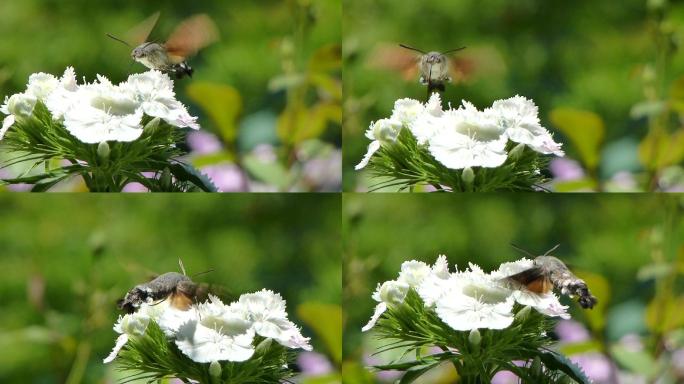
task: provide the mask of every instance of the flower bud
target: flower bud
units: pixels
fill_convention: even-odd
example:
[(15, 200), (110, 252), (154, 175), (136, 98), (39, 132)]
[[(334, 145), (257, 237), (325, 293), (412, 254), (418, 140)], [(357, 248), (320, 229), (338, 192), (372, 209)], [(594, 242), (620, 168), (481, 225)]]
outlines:
[(385, 118), (377, 121), (372, 124), (372, 133), (374, 138), (379, 141), (383, 144), (389, 144), (395, 142), (401, 130), (402, 126), (401, 122), (397, 120), (393, 119), (389, 119)]
[(515, 319), (519, 320), (521, 321), (526, 319), (530, 312), (531, 311), (531, 307), (529, 306), (525, 306), (519, 311), (515, 315)]
[(209, 372), (212, 382), (219, 383), (221, 382), (222, 367), (218, 361), (212, 361), (210, 364), (209, 368)]
[(269, 338), (267, 338), (263, 340), (255, 347), (255, 354), (264, 354), (270, 347), (272, 345), (273, 339)]
[(390, 304), (399, 304), (403, 303), (409, 288), (408, 284), (395, 281), (386, 281), (380, 288), (380, 299), (384, 302)]
[(532, 375), (535, 377), (541, 377), (543, 374), (543, 368), (539, 356), (536, 356), (533, 360), (531, 364), (530, 369), (532, 371)]
[(525, 144), (521, 143), (517, 145), (509, 152), (509, 156), (512, 160), (516, 160), (519, 159), (523, 152), (525, 147)]
[(144, 131), (148, 133), (148, 134), (153, 132), (158, 127), (160, 122), (160, 118), (158, 117), (156, 117), (150, 121), (145, 125), (144, 130)]
[(105, 161), (109, 158), (110, 152), (110, 147), (107, 142), (108, 141), (103, 141), (98, 144), (97, 150), (97, 154), (100, 159), (104, 161)]
[(22, 117), (27, 117), (31, 116), (34, 108), (37, 101), (36, 97), (23, 93), (13, 94), (8, 100), (7, 105), (9, 113), (15, 116)]
[(469, 343), (474, 347), (479, 348), (479, 347), (481, 340), (481, 335), (478, 329), (476, 328), (471, 330), (469, 335), (468, 338)]
[(471, 167), (467, 167), (463, 169), (461, 177), (464, 183), (468, 184), (472, 184), (475, 178), (474, 172), (472, 168)]

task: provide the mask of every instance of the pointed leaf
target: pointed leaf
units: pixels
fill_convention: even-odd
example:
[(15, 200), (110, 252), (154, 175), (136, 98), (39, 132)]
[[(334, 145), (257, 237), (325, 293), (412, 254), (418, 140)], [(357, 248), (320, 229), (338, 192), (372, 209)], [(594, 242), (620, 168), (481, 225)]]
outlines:
[(591, 380), (586, 375), (581, 368), (564, 356), (554, 351), (547, 350), (539, 354), (542, 361), (547, 368), (560, 371), (564, 373), (574, 380), (581, 384), (592, 384)]
[(239, 92), (234, 88), (228, 85), (203, 82), (197, 82), (188, 85), (187, 90), (188, 96), (202, 108), (210, 117), (224, 140), (230, 143), (234, 142), (237, 136), (237, 127), (236, 120), (242, 109), (242, 101)]
[(209, 178), (190, 165), (182, 163), (175, 163), (170, 166), (170, 170), (177, 180), (185, 182), (189, 182), (206, 192), (218, 192), (217, 188)]
[(561, 107), (551, 111), (550, 118), (553, 124), (557, 127), (570, 139), (577, 150), (583, 164), (588, 168), (594, 170), (597, 166), (599, 162), (599, 151), (604, 137), (605, 131), (604, 123), (600, 116), (592, 112), (583, 110)]

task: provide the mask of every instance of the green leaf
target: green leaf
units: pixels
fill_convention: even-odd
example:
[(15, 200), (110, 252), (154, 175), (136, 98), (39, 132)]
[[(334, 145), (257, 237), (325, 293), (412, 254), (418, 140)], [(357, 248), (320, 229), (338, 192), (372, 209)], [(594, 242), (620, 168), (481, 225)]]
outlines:
[(177, 180), (184, 182), (189, 182), (206, 192), (218, 192), (217, 188), (209, 178), (190, 165), (182, 163), (174, 163), (169, 166), (171, 173), (175, 176)]
[(338, 104), (325, 103), (321, 102), (309, 108), (302, 105), (286, 108), (278, 118), (277, 125), (277, 132), (279, 137), (284, 143), (297, 144), (309, 139), (315, 138), (321, 135), (329, 122), (341, 124), (342, 110)]
[(338, 43), (333, 43), (331, 44), (325, 45), (316, 50), (309, 61), (309, 68), (311, 72), (322, 72), (340, 69), (342, 65), (342, 46)]
[(658, 170), (671, 165), (676, 164), (684, 160), (684, 130), (680, 130), (670, 134), (663, 131), (655, 131), (647, 135), (641, 142), (639, 146), (639, 158), (642, 164), (649, 170)]
[(192, 164), (196, 167), (199, 168), (210, 165), (227, 162), (230, 163), (235, 163), (235, 157), (231, 153), (224, 151), (219, 152), (203, 155), (193, 156), (191, 159)]
[(680, 310), (684, 307), (684, 296), (675, 297), (671, 294), (659, 295), (650, 302), (647, 307), (645, 317), (645, 321), (648, 328), (653, 332), (658, 334), (684, 327), (684, 311)]
[(547, 368), (560, 371), (564, 373), (574, 380), (581, 384), (591, 384), (591, 381), (581, 369), (581, 368), (564, 356), (556, 352), (549, 350), (540, 353), (540, 358)]
[(314, 330), (323, 342), (335, 362), (339, 363), (342, 359), (342, 308), (338, 305), (318, 303), (303, 303), (297, 307), (297, 314), (306, 324)]
[(421, 376), (441, 363), (441, 361), (437, 361), (433, 363), (428, 365), (423, 365), (414, 367), (407, 370), (400, 380), (398, 384), (408, 384), (413, 382)]
[(583, 164), (590, 170), (595, 170), (598, 165), (600, 157), (599, 151), (604, 137), (605, 131), (604, 123), (600, 116), (592, 112), (583, 110), (561, 107), (551, 111), (550, 119), (555, 126), (566, 136), (570, 139), (577, 150)]
[(273, 185), (282, 190), (287, 189), (291, 183), (291, 178), (287, 170), (283, 166), (283, 165), (277, 162), (263, 162), (257, 157), (251, 154), (243, 157), (243, 166), (253, 177), (268, 184)]
[(237, 118), (242, 109), (242, 101), (239, 92), (234, 88), (227, 85), (204, 82), (198, 82), (188, 85), (187, 92), (190, 98), (206, 111), (216, 126), (221, 136), (226, 142), (233, 143), (237, 136)]
[(560, 351), (562, 354), (570, 356), (583, 353), (597, 351), (601, 351), (602, 347), (601, 343), (592, 340), (590, 341), (580, 342), (574, 343), (564, 344), (560, 346)]
[(621, 365), (632, 372), (642, 374), (650, 378), (655, 377), (659, 371), (659, 367), (654, 358), (644, 351), (636, 351), (628, 349), (624, 346), (620, 345), (614, 345), (611, 349), (612, 357)]
[(589, 178), (582, 178), (584, 179), (572, 180), (573, 181), (554, 182), (553, 189), (557, 192), (567, 192), (590, 191), (595, 191), (597, 187), (597, 182)]

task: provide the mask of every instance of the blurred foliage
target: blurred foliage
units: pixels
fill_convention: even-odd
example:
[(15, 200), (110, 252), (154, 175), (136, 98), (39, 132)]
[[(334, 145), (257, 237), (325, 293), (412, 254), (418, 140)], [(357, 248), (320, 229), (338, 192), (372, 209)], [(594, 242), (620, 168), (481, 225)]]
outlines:
[[(210, 0), (195, 2), (176, 0), (161, 2), (99, 0), (95, 6), (89, 1), (26, 0), (0, 3), (0, 12), (3, 16), (0, 33), (8, 37), (0, 41), (0, 96), (9, 95), (23, 90), (30, 74), (37, 72), (61, 74), (66, 66), (74, 66), (78, 74), (92, 81), (99, 72), (115, 82), (124, 80), (128, 73), (147, 70), (141, 65), (130, 60), (130, 48), (106, 37), (107, 32), (121, 37), (154, 12), (160, 11), (161, 16), (149, 39), (163, 42), (178, 23), (192, 14), (208, 13), (218, 25), (221, 41), (201, 51), (188, 62), (196, 71), (193, 78), (176, 81), (177, 97), (189, 106), (191, 114), (200, 116), (199, 124), (220, 143), (220, 148), (191, 148), (190, 162), (201, 168), (221, 169), (224, 175), (237, 169), (241, 177), (225, 182), (221, 189), (229, 191), (254, 189), (307, 191), (312, 190), (339, 190), (341, 182), (339, 172), (327, 178), (321, 177), (319, 168), (338, 161), (341, 144), (341, 7), (339, 0), (238, 0), (234, 1)], [(253, 152), (257, 146), (267, 149), (270, 156), (254, 156)], [(210, 173), (221, 184), (223, 176)], [(279, 180), (274, 174), (285, 174), (285, 181)]]
[[(344, 190), (366, 190), (371, 183), (367, 175), (353, 170), (369, 143), (363, 134), (370, 122), (389, 114), (396, 99), (407, 97), (422, 99), (426, 90), (418, 82), (415, 53), (398, 47), (400, 42), (425, 50), (444, 51), (464, 45), (468, 48), (452, 55), (454, 83), (447, 85), (444, 99), (457, 106), (463, 98), (482, 108), (495, 100), (519, 94), (532, 99), (538, 104), (542, 123), (562, 142), (569, 158), (579, 160), (584, 174), (571, 182), (560, 179), (550, 187), (560, 191), (633, 189), (646, 190), (684, 188), (682, 114), (684, 59), (679, 49), (684, 36), (684, 2), (663, 0), (625, 0), (617, 7), (611, 2), (572, 2), (533, 0), (512, 1), (488, 0), (486, 8), (477, 0), (433, 0), (396, 5), (390, 0), (359, 1), (344, 0), (344, 132)], [(629, 183), (618, 183), (623, 175), (628, 175)]]
[[(340, 199), (334, 196), (275, 196), (237, 195), (229, 199), (218, 195), (156, 196), (152, 199), (141, 196), (80, 196), (78, 200), (68, 196), (29, 196), (3, 195), (0, 200), (3, 219), (0, 225), (1, 269), (7, 272), (0, 283), (0, 295), (3, 299), (3, 320), (0, 331), (0, 383), (96, 383), (113, 382), (123, 377), (112, 365), (105, 366), (102, 361), (113, 347), (117, 334), (111, 329), (117, 317), (116, 301), (134, 286), (164, 272), (177, 271), (179, 257), (190, 275), (212, 270), (193, 279), (199, 283), (208, 283), (212, 290), (229, 299), (236, 299), (240, 294), (267, 288), (281, 293), (287, 302), (289, 317), (304, 328), (304, 335), (311, 337), (315, 351), (325, 356), (334, 369), (323, 376), (305, 376), (299, 382), (339, 383), (341, 336), (341, 320)], [(331, 319), (322, 325), (321, 318)]]
[[(591, 335), (591, 340), (562, 345), (561, 352), (572, 356), (590, 352), (604, 353), (623, 371), (643, 375), (650, 380), (661, 374), (662, 383), (673, 383), (684, 379), (670, 371), (673, 351), (684, 348), (684, 317), (680, 314), (684, 294), (684, 219), (684, 198), (672, 195), (563, 195), (497, 194), (427, 195), (420, 199), (404, 194), (364, 195), (348, 195), (343, 196), (344, 280), (343, 284), (344, 328), (344, 380), (350, 383), (371, 383), (374, 378), (361, 368), (378, 363), (377, 356), (371, 356), (378, 346), (371, 332), (363, 335), (360, 330), (372, 315), (375, 302), (370, 298), (378, 283), (396, 278), (402, 262), (413, 259), (433, 263), (439, 254), (446, 254), (450, 264), (465, 270), (470, 262), (478, 264), (487, 272), (496, 269), (500, 263), (525, 257), (510, 246), (515, 243), (534, 254), (540, 254), (560, 243), (554, 254), (567, 263), (588, 285), (600, 302), (593, 310), (584, 310), (566, 297), (561, 300), (570, 305), (573, 318), (585, 324)], [(623, 337), (633, 335), (642, 339), (643, 350), (623, 345)], [(432, 377), (427, 382), (451, 382), (447, 377)]]

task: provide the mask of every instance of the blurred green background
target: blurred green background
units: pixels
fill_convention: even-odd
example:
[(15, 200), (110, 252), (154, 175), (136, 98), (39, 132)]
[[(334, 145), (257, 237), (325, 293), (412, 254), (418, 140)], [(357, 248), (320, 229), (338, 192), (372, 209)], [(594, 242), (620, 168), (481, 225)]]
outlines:
[(134, 286), (162, 273), (179, 270), (178, 259), (182, 259), (188, 274), (213, 271), (196, 277), (195, 281), (223, 287), (228, 298), (267, 288), (281, 293), (287, 302), (289, 318), (304, 328), (303, 335), (311, 337), (315, 354), (301, 355), (295, 368), (303, 371), (296, 380), (302, 383), (339, 383), (341, 352), (341, 269), (340, 200), (338, 196), (315, 195), (303, 196), (286, 195), (184, 196), (159, 195), (152, 199), (141, 196), (41, 196), (0, 195), (0, 209), (3, 219), (0, 223), (0, 270), (5, 272), (0, 283), (3, 322), (0, 326), (0, 383), (112, 383), (126, 376), (115, 369), (116, 363), (105, 365), (101, 361), (111, 350), (117, 335), (111, 328), (119, 315), (115, 302)]
[(684, 2), (663, 0), (626, 0), (619, 3), (587, 1), (577, 2), (534, 0), (509, 1), (437, 0), (406, 2), (399, 6), (392, 0), (343, 0), (344, 50), (344, 190), (367, 190), (373, 183), (365, 172), (355, 172), (352, 167), (360, 161), (369, 142), (364, 133), (371, 122), (390, 115), (395, 100), (407, 97), (424, 100), (426, 88), (418, 83), (418, 73), (412, 70), (418, 54), (398, 47), (399, 42), (425, 50), (444, 51), (462, 46), (468, 48), (452, 55), (454, 83), (447, 87), (443, 100), (457, 107), (462, 99), (469, 100), (482, 110), (494, 101), (518, 94), (533, 99), (540, 109), (541, 122), (563, 143), (568, 157), (551, 166), (553, 181), (551, 188), (560, 191), (591, 190), (682, 190), (684, 182), (680, 165), (684, 157), (684, 131), (680, 120), (684, 111), (684, 59), (679, 48), (684, 38)]
[[(538, 256), (559, 243), (559, 248), (553, 254), (565, 261), (576, 274), (585, 280), (600, 304), (592, 310), (583, 310), (565, 297), (561, 300), (569, 306), (577, 331), (574, 341), (565, 340), (559, 349), (578, 361), (596, 383), (653, 382), (659, 376), (664, 384), (684, 381), (684, 317), (680, 309), (684, 299), (684, 220), (684, 198), (673, 195), (623, 194), (577, 195), (494, 194), (424, 195), (420, 197), (401, 194), (358, 195), (346, 194), (343, 199), (344, 278), (344, 381), (350, 383), (367, 383), (396, 377), (383, 374), (373, 375), (365, 367), (382, 362), (373, 354), (383, 343), (375, 340), (370, 332), (362, 335), (361, 328), (370, 318), (377, 303), (370, 297), (378, 283), (397, 278), (402, 262), (413, 259), (433, 264), (439, 254), (446, 254), (452, 268), (455, 263), (462, 271), (471, 262), (481, 266), (486, 272), (496, 269), (500, 263), (527, 257), (511, 247), (512, 242)], [(426, 383), (451, 383), (455, 378), (449, 375), (432, 377)], [(627, 381), (628, 374), (634, 376), (636, 381)], [(582, 341), (577, 338), (583, 332), (587, 334)]]
[(191, 151), (190, 162), (202, 169), (225, 191), (264, 190), (285, 191), (340, 190), (341, 134), (341, 6), (339, 0), (259, 0), (149, 1), (27, 0), (0, 2), (0, 12), (3, 16), (0, 32), (4, 37), (0, 43), (0, 97), (23, 91), (31, 73), (44, 72), (61, 75), (67, 66), (74, 66), (79, 81), (84, 77), (91, 83), (99, 73), (116, 82), (125, 80), (128, 74), (148, 70), (139, 63), (131, 64), (130, 48), (108, 38), (105, 33), (123, 36), (153, 13), (160, 11), (160, 18), (149, 39), (164, 41), (181, 21), (196, 13), (208, 13), (218, 26), (222, 40), (200, 51), (189, 63), (195, 70), (194, 78), (176, 81), (177, 97), (190, 107), (191, 114), (199, 117), (202, 133), (187, 141)]

